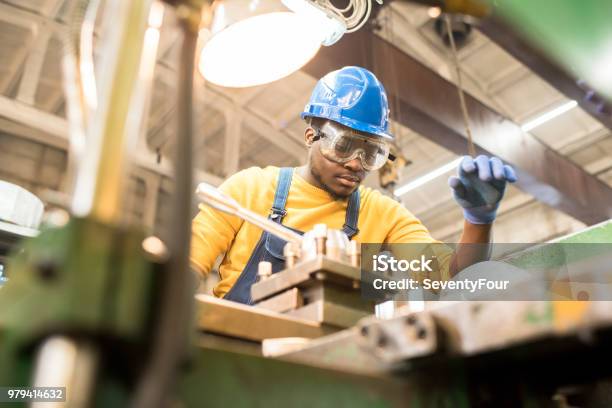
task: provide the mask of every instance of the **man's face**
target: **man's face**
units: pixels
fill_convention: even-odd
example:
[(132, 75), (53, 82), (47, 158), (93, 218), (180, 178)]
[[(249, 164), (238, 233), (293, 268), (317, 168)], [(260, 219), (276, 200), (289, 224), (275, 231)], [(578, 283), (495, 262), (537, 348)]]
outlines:
[(312, 142), (314, 135), (313, 129), (307, 129), (306, 134), (306, 142), (311, 146), (308, 165), (311, 175), (317, 180), (321, 187), (326, 191), (335, 199), (343, 199), (349, 197), (358, 187), (365, 177), (367, 173), (364, 169), (359, 158), (354, 159), (342, 164), (337, 163), (328, 159), (322, 154), (319, 146), (320, 140)]

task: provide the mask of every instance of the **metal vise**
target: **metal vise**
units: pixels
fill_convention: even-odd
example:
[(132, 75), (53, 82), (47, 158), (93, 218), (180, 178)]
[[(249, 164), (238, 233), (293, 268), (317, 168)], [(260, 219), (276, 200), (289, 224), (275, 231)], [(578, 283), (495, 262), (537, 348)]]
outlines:
[(360, 245), (355, 241), (350, 241), (342, 231), (329, 229), (323, 224), (318, 224), (310, 231), (301, 236), (289, 229), (241, 206), (234, 200), (210, 185), (202, 183), (198, 186), (196, 193), (204, 202), (219, 210), (235, 215), (287, 241), (283, 251), (286, 266), (284, 270), (272, 274), (271, 263), (261, 262), (259, 266), (259, 280), (251, 287), (251, 296), (258, 307), (299, 317), (335, 327), (342, 328), (353, 326), (361, 318), (374, 313), (374, 303), (362, 300), (360, 289)]
[(319, 224), (305, 234), (301, 245), (291, 242), (287, 243), (284, 249), (286, 268), (272, 275), (270, 262), (259, 262), (259, 280), (251, 287), (251, 296), (257, 306), (271, 310), (342, 328), (353, 326), (360, 319), (374, 312), (374, 304), (363, 300), (360, 294), (360, 246), (356, 241), (349, 241), (342, 231), (329, 229), (323, 224)]

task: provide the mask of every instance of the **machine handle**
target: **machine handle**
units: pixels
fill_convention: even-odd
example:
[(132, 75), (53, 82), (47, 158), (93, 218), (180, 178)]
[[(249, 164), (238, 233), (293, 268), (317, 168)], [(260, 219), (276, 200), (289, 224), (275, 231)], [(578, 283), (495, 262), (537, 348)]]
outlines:
[(301, 246), (303, 240), (302, 236), (283, 226), (243, 207), (235, 200), (211, 185), (204, 183), (200, 183), (196, 190), (196, 195), (206, 204), (218, 210), (237, 216), (245, 221), (257, 226), (263, 230), (275, 235), (289, 242), (295, 243)]

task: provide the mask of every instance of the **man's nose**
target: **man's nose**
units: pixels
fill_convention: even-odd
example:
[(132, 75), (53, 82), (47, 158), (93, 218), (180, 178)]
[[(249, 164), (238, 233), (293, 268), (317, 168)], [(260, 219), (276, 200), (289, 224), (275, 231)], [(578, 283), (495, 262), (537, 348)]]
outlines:
[(344, 164), (344, 167), (356, 173), (360, 172), (364, 172), (364, 170), (363, 166), (359, 157), (356, 158), (349, 161)]

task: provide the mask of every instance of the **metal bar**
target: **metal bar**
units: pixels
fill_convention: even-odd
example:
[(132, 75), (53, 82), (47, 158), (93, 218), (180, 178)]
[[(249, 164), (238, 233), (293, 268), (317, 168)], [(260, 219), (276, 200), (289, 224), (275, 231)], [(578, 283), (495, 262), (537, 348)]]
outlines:
[(285, 227), (241, 206), (239, 203), (216, 188), (205, 183), (200, 183), (196, 192), (197, 196), (207, 204), (216, 209), (238, 217), (256, 226), (289, 242), (293, 242), (299, 245), (302, 245), (302, 236)]
[[(385, 85), (390, 98), (398, 101), (395, 114), (396, 120), (457, 154), (466, 154), (466, 142), (458, 97), (454, 85), (392, 44), (367, 30), (361, 30), (344, 37), (340, 42), (331, 47), (324, 47), (312, 61), (302, 69), (307, 73), (318, 78), (330, 71), (348, 65), (358, 65), (372, 70)], [(471, 116), (474, 141), (477, 152), (494, 155), (515, 166), (519, 176), (518, 187), (542, 202), (560, 210), (587, 224), (592, 224), (612, 218), (612, 189), (563, 156), (548, 148), (528, 133), (524, 133), (517, 124), (488, 107), (470, 95), (466, 95), (466, 103)]]
[[(164, 398), (172, 388), (180, 364), (185, 358), (189, 336), (191, 303), (191, 297), (193, 286), (189, 270), (189, 260), (191, 212), (193, 185), (192, 158), (193, 134), (193, 82), (197, 39), (201, 10), (195, 7), (179, 6), (177, 12), (183, 33), (177, 104), (178, 124), (176, 150), (174, 160), (175, 189), (172, 199), (172, 212), (173, 216), (168, 235), (164, 237), (170, 251), (170, 258), (166, 272), (161, 280), (163, 286), (160, 302), (159, 321), (153, 329), (152, 356), (135, 395), (134, 407), (161, 407), (166, 405)], [(202, 4), (201, 8), (209, 6)]]
[(142, 49), (148, 14), (152, 0), (121, 2), (116, 3), (118, 20), (117, 28), (107, 39), (103, 53), (105, 57), (102, 62), (100, 84), (100, 92), (96, 114), (88, 125), (88, 143), (78, 167), (72, 207), (74, 214), (80, 216), (91, 216), (104, 222), (113, 223), (119, 222), (121, 215), (120, 200), (124, 178), (126, 149), (125, 139), (126, 125), (130, 105), (138, 77)]
[(299, 289), (297, 288), (293, 288), (270, 298), (258, 303), (257, 307), (281, 313), (298, 308), (304, 305), (303, 299)]
[(293, 267), (284, 270), (274, 274), (268, 278), (254, 284), (251, 289), (251, 296), (254, 301), (258, 301), (266, 298), (278, 293), (296, 286), (301, 287), (314, 284), (310, 276), (319, 273), (320, 278), (329, 280), (339, 285), (350, 288), (354, 287), (355, 282), (360, 280), (361, 273), (360, 269), (321, 255), (315, 258), (300, 262)]
[(324, 300), (319, 300), (297, 309), (286, 312), (288, 315), (302, 318), (307, 320), (338, 327), (347, 328), (354, 326), (361, 319), (370, 315), (370, 313)]
[(262, 308), (249, 306), (205, 295), (196, 295), (196, 319), (198, 329), (205, 332), (214, 333), (226, 336), (250, 340), (259, 342), (267, 338), (296, 337), (317, 338), (335, 331), (335, 329), (316, 322), (297, 317), (290, 316)]
[(129, 14), (128, 27), (121, 39), (123, 46), (118, 56), (112, 83), (113, 89), (109, 94), (109, 108), (103, 122), (104, 141), (101, 149), (98, 168), (96, 186), (92, 209), (92, 215), (106, 221), (112, 222), (118, 220), (121, 213), (120, 209), (121, 181), (124, 176), (122, 162), (125, 155), (125, 127), (128, 116), (129, 106), (139, 70), (139, 62), (143, 45), (143, 39), (146, 26), (146, 20), (150, 6), (150, 0), (141, 2), (136, 2)]

